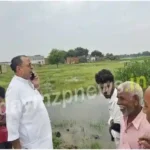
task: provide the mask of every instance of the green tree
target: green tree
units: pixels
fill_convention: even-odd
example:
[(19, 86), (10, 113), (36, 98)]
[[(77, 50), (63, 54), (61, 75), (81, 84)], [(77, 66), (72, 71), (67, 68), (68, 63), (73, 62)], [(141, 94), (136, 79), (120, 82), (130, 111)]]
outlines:
[(57, 66), (58, 69), (58, 64), (63, 62), (65, 58), (66, 53), (67, 52), (56, 49), (52, 49), (52, 50), (49, 55), (48, 58), (49, 63), (52, 64), (56, 64)]
[(149, 51), (145, 51), (141, 54), (144, 56), (149, 56), (150, 54), (150, 52)]
[(67, 58), (67, 52), (63, 50), (61, 51), (60, 52), (60, 57), (61, 55), (60, 63), (65, 63), (65, 59)]
[(66, 55), (68, 57), (75, 57), (76, 56), (75, 51), (71, 49), (71, 50), (68, 51)]
[(98, 51), (99, 50), (94, 50), (91, 54), (91, 56), (96, 56), (103, 57), (103, 56), (102, 52)]
[(105, 57), (107, 58), (105, 59), (109, 59), (112, 60), (113, 56), (113, 54), (111, 53), (107, 53)]
[(89, 50), (81, 47), (79, 47), (75, 48), (74, 52), (75, 50), (75, 55), (78, 56), (88, 56), (88, 54)]

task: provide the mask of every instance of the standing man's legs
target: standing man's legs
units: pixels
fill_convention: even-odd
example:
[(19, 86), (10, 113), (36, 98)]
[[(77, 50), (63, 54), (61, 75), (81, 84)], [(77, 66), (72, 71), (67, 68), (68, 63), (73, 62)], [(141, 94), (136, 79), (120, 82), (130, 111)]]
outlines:
[(0, 143), (0, 149), (5, 149), (5, 143)]
[(12, 149), (12, 145), (11, 142), (2, 142), (4, 143), (0, 143), (0, 149)]
[(10, 142), (5, 142), (5, 149), (12, 149), (12, 143)]

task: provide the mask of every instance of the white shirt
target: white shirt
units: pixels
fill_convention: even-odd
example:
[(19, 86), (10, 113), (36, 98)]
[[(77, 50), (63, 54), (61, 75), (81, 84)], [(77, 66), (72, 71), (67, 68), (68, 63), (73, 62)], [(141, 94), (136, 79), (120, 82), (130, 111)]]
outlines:
[(10, 83), (8, 88), (6, 92), (6, 118), (8, 134), (8, 141), (13, 141), (19, 138), (22, 148), (39, 149), (51, 149), (53, 148), (52, 139), (52, 131), (49, 116), (43, 101), (43, 98), (37, 90), (35, 90), (33, 84), (29, 81), (17, 76), (14, 76)]
[(109, 109), (109, 113), (110, 117), (108, 121), (109, 126), (110, 124), (111, 119), (115, 120), (114, 121), (114, 123), (119, 123), (120, 125), (120, 121), (122, 114), (123, 116), (122, 112), (121, 112), (119, 107), (117, 103), (118, 100), (117, 95), (117, 91), (115, 87), (112, 97), (109, 99), (109, 107), (108, 105)]

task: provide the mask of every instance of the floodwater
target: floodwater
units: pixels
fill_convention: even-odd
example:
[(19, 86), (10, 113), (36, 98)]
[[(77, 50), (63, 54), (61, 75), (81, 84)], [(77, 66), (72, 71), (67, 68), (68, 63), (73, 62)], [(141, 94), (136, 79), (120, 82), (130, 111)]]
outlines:
[(70, 102), (63, 101), (63, 103), (61, 103), (53, 105), (47, 105), (47, 107), (51, 121), (53, 132), (58, 132), (62, 133), (60, 138), (64, 141), (64, 145), (73, 145), (78, 147), (79, 148), (93, 148), (90, 146), (96, 143), (97, 143), (102, 147), (100, 148), (106, 149), (115, 148), (114, 143), (112, 142), (109, 134), (107, 122), (109, 118), (108, 111), (108, 101), (103, 98), (102, 96), (96, 95), (92, 97), (88, 97), (84, 95), (84, 97), (71, 97), (75, 99), (70, 99)]

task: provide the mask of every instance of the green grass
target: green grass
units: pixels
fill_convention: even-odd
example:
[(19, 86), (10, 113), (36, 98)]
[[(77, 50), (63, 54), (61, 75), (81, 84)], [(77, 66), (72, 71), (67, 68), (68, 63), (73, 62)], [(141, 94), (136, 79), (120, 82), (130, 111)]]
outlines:
[[(112, 71), (114, 71), (114, 69), (119, 68), (123, 66), (123, 63), (121, 63), (118, 61), (102, 61), (104, 62), (93, 63), (73, 64), (70, 65), (64, 64), (59, 65), (59, 66), (57, 69), (56, 65), (47, 65), (40, 67), (38, 67), (38, 66), (34, 68), (38, 75), (39, 75), (41, 83), (41, 89), (43, 94), (50, 94), (51, 96), (51, 100), (53, 100), (54, 99), (56, 95), (53, 93), (60, 92), (59, 99), (62, 99), (63, 94), (61, 93), (65, 93), (68, 90), (74, 93), (75, 95), (75, 90), (78, 90), (79, 88), (83, 88), (85, 92), (85, 90), (88, 86), (95, 85), (95, 79), (94, 81), (95, 73), (104, 68), (109, 69)], [(0, 86), (4, 86), (6, 89), (13, 75), (13, 73), (8, 66), (8, 72), (3, 74), (0, 74)], [(66, 99), (69, 95), (66, 94)], [(79, 91), (78, 95), (80, 93)]]
[(101, 145), (97, 142), (91, 144), (91, 149), (102, 149)]
[[(82, 94), (82, 89), (84, 94), (88, 93), (87, 89), (90, 85), (96, 87), (95, 78), (95, 73), (104, 68), (106, 69), (110, 69), (114, 74), (118, 72), (116, 76), (118, 80), (124, 80), (129, 78), (130, 74), (135, 72), (135, 66), (130, 68), (130, 72), (129, 69), (124, 66), (124, 61), (120, 60), (122, 61), (104, 61), (93, 63), (69, 64), (71, 65), (64, 64), (60, 64), (58, 69), (56, 65), (46, 65), (41, 67), (37, 66), (34, 68), (38, 75), (39, 75), (41, 83), (41, 90), (45, 98), (45, 102), (49, 101), (54, 101), (54, 99), (61, 100), (65, 98), (68, 98), (76, 94), (78, 95)], [(0, 86), (7, 88), (8, 85), (14, 73), (10, 70), (9, 66), (8, 69), (7, 73), (1, 74), (0, 75)], [(149, 74), (149, 64), (148, 62), (148, 66), (145, 66), (145, 68), (146, 69), (142, 70), (143, 63), (141, 67), (137, 67), (136, 72), (137, 75), (147, 75), (147, 79), (148, 81), (149, 79), (149, 75), (148, 76), (145, 71)], [(135, 61), (140, 62), (147, 60), (150, 60), (150, 57), (139, 57), (130, 60), (130, 63)], [(91, 94), (98, 92), (98, 88), (96, 91), (92, 91)], [(119, 69), (119, 68), (124, 68), (120, 70)], [(139, 63), (138, 66), (140, 66)]]
[(56, 136), (54, 132), (52, 137), (53, 137), (52, 141), (53, 139), (53, 145), (54, 149), (60, 149), (60, 145), (62, 144), (62, 139), (57, 137)]

